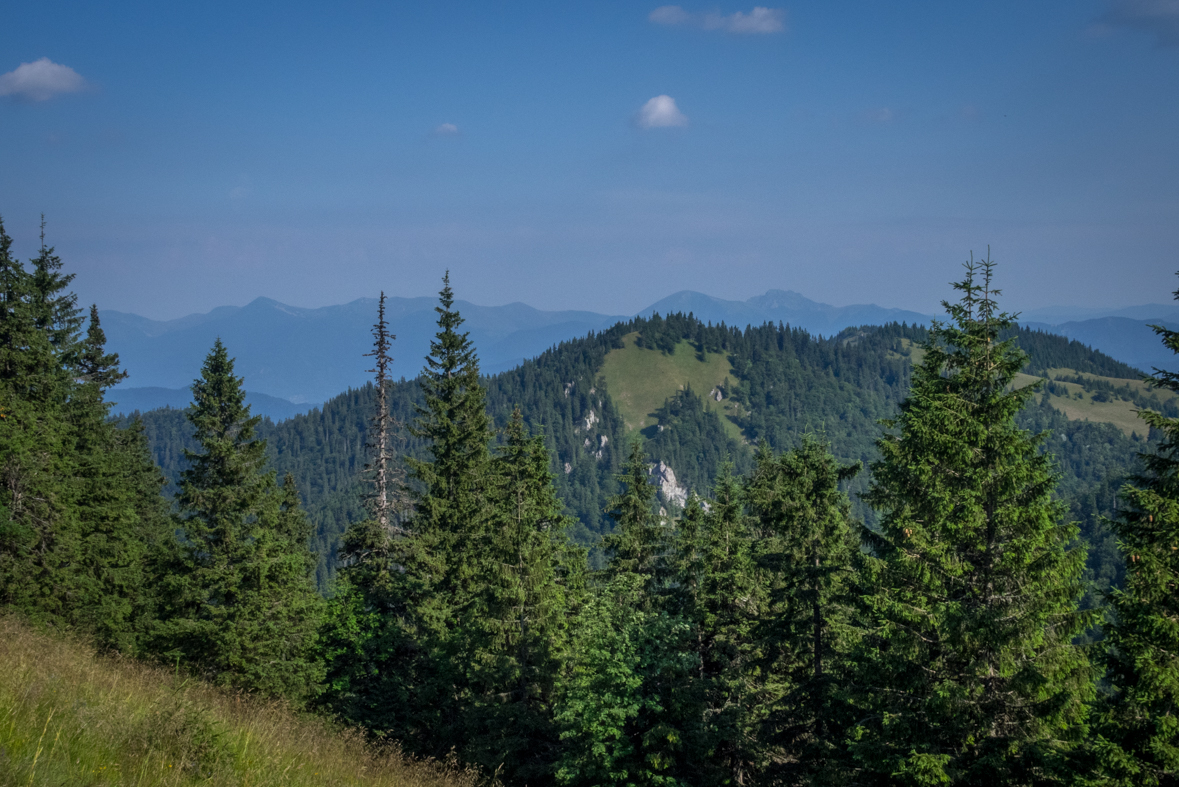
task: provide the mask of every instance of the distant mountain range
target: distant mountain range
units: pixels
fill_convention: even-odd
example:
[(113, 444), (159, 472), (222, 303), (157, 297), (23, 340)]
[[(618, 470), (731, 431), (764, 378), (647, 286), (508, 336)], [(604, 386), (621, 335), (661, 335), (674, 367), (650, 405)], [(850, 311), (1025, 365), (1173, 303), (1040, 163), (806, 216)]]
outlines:
[[(110, 349), (117, 352), (131, 377), (111, 394), (116, 414), (164, 406), (183, 407), (189, 402), (188, 386), (199, 375), (201, 363), (218, 336), (236, 359), (236, 372), (244, 378), (254, 412), (280, 420), (306, 410), (349, 388), (363, 385), (369, 378), (370, 331), (377, 314), (377, 299), (360, 299), (346, 304), (313, 309), (293, 307), (261, 297), (243, 307), (225, 307), (168, 321), (156, 321), (124, 312), (102, 311), (101, 316)], [(701, 321), (739, 326), (779, 321), (827, 337), (851, 326), (897, 322), (927, 324), (930, 315), (869, 304), (838, 307), (816, 302), (792, 291), (772, 290), (744, 301), (729, 301), (689, 290), (676, 293), (639, 312), (639, 316), (691, 311)], [(489, 308), (458, 300), (457, 304), (479, 353), (483, 370), (489, 374), (506, 370), (560, 342), (605, 329), (630, 317), (581, 311), (544, 311), (519, 303)], [(1020, 316), (1025, 325), (1073, 338), (1141, 369), (1175, 367), (1175, 356), (1164, 348), (1145, 324), (1157, 321), (1179, 329), (1179, 307), (1155, 304), (1110, 311), (1058, 308), (1032, 310)], [(436, 329), (435, 298), (387, 298), (387, 319), (395, 336), (393, 377), (418, 375)]]

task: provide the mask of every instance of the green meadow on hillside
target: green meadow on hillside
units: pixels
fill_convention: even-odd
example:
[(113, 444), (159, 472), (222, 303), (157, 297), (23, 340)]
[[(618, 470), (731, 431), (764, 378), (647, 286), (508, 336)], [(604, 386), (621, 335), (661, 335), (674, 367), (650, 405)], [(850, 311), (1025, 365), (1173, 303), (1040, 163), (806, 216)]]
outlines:
[(717, 412), (727, 434), (738, 441), (743, 439), (740, 428), (727, 416), (740, 415), (740, 407), (729, 397), (718, 402), (710, 396), (712, 391), (729, 389), (735, 380), (731, 363), (725, 353), (701, 352), (686, 339), (679, 342), (672, 354), (637, 346), (638, 331), (622, 336), (623, 347), (608, 352), (601, 372), (611, 397), (623, 416), (629, 432), (641, 431), (657, 422), (657, 410), (679, 391), (691, 389), (704, 399), (706, 409)]
[(257, 787), (347, 785), (354, 787), (471, 787), (478, 783), (474, 774), (452, 765), (413, 762), (392, 751), (381, 751), (366, 743), (359, 732), (339, 727), (321, 718), (294, 713), (281, 704), (230, 693), (139, 662), (101, 656), (85, 645), (36, 631), (10, 615), (0, 617), (0, 784), (66, 787), (159, 787), (195, 784)]

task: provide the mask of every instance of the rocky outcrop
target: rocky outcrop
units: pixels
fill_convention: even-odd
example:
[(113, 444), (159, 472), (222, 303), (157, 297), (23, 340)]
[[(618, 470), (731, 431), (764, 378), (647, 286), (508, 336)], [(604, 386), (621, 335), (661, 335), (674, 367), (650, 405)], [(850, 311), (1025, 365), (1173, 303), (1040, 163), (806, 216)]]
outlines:
[(649, 474), (652, 484), (657, 488), (660, 499), (666, 504), (682, 508), (687, 502), (688, 490), (678, 484), (674, 471), (665, 462), (660, 462), (651, 468)]

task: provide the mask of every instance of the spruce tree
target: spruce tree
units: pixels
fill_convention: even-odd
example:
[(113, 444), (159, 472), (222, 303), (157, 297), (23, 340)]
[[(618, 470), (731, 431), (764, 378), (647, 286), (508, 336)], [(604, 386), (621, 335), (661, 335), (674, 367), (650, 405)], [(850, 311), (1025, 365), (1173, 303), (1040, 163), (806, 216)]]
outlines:
[[(392, 591), (382, 595), (391, 603), (378, 625), (382, 633), (374, 643), (382, 652), (369, 674), (382, 686), (369, 715), (379, 729), (391, 731), (418, 753), (437, 756), (462, 748), (470, 719), (466, 712), (474, 691), (469, 666), (486, 606), (487, 561), (491, 516), (491, 423), (485, 408), (486, 394), (480, 380), (477, 356), (467, 334), (459, 331), (463, 321), (455, 306), (448, 273), (440, 293), (438, 329), (420, 381), (424, 400), (409, 433), (427, 442), (428, 460), (408, 460), (413, 511), (406, 520), (404, 537), (393, 542), (392, 561), (397, 567), (384, 575)], [(396, 653), (398, 664), (379, 672)]]
[(340, 563), (322, 642), (328, 671), (324, 704), (351, 721), (379, 731), (406, 734), (409, 703), (403, 700), (413, 681), (406, 678), (415, 653), (404, 629), (409, 594), (401, 553), (405, 548), (403, 520), (407, 512), (403, 496), (404, 476), (393, 463), (391, 445), (397, 425), (390, 414), (388, 395), (391, 340), (385, 315), (385, 296), (382, 290), (378, 304), (378, 318), (372, 329), (373, 351), (364, 357), (373, 357), (375, 404), (369, 419), (366, 440), (367, 461), (362, 480), (368, 488), (363, 496), (368, 516), (350, 525), (341, 540)]
[(216, 682), (300, 701), (314, 694), (321, 674), (313, 654), (320, 613), (313, 582), (314, 561), (309, 555), (309, 531), (292, 483), (280, 490), (271, 471), (266, 471), (265, 442), (254, 437), (260, 418), (251, 417), (240, 378), (234, 376), (233, 361), (218, 338), (192, 388), (195, 403), (187, 414), (202, 451), (186, 453), (191, 466), (182, 474), (178, 499), (183, 540), (178, 563), (165, 581), (169, 601), (161, 631), (163, 642), (177, 655)]
[(568, 616), (577, 609), (584, 586), (585, 551), (572, 545), (567, 534), (571, 521), (556, 494), (550, 456), (542, 436), (529, 437), (518, 407), (506, 427), (503, 443), (493, 460), (491, 498), (493, 514), (485, 556), (485, 587), (480, 607), (484, 610), (475, 629), (467, 662), (472, 695), (464, 752), (472, 760), (514, 782), (532, 783), (549, 779), (559, 744), (551, 716), (555, 682), (568, 644)]
[(632, 442), (628, 458), (618, 479), (622, 486), (620, 493), (610, 499), (606, 512), (613, 525), (613, 531), (603, 539), (603, 547), (609, 555), (609, 568), (615, 574), (630, 573), (644, 576), (652, 600), (661, 593), (668, 574), (669, 527), (655, 510), (656, 490), (649, 480), (649, 464), (640, 438)]
[[(1120, 491), (1121, 507), (1113, 524), (1126, 565), (1125, 585), (1110, 596), (1110, 619), (1105, 628), (1107, 677), (1115, 692), (1103, 705), (1098, 728), (1101, 733), (1096, 748), (1108, 781), (1118, 785), (1179, 786), (1179, 420), (1149, 410), (1138, 413), (1162, 439), (1153, 453), (1143, 456), (1144, 470)], [(1157, 369), (1149, 381), (1157, 387), (1179, 392), (1179, 374)], [(1179, 332), (1155, 326), (1166, 347), (1179, 354)]]
[(84, 631), (102, 645), (130, 652), (138, 650), (154, 609), (151, 557), (170, 531), (160, 490), (164, 480), (149, 455), (141, 429), (119, 430), (108, 419), (107, 390), (126, 376), (118, 367), (118, 356), (105, 350), (105, 338), (94, 306), (87, 335), (82, 339), (75, 296), (67, 290), (73, 275), (62, 273), (62, 263), (42, 237), (40, 253), (27, 270), (11, 256), (11, 241), (0, 223), (0, 461), (5, 482), (0, 519), (0, 600), (43, 623)]
[(455, 621), (449, 616), (468, 606), (475, 588), (482, 580), (477, 575), (477, 554), (487, 535), (491, 423), (486, 411), (486, 393), (480, 381), (478, 358), (467, 333), (458, 331), (464, 321), (454, 306), (448, 272), (444, 277), (438, 308), (438, 330), (420, 380), (425, 403), (417, 408), (417, 418), (410, 430), (412, 435), (428, 442), (429, 461), (410, 460), (411, 477), (421, 491), (415, 496), (412, 522), (414, 555), (428, 575), (421, 577), (432, 585), (432, 595), (439, 606), (428, 615), (432, 627), (441, 635)]
[(758, 632), (762, 646), (766, 721), (762, 738), (767, 758), (779, 761), (773, 777), (785, 784), (842, 783), (846, 778), (840, 742), (849, 714), (840, 692), (848, 677), (847, 657), (852, 641), (852, 566), (857, 547), (848, 499), (839, 486), (860, 471), (860, 465), (838, 466), (825, 444), (807, 434), (797, 448), (776, 457), (763, 441), (745, 492), (756, 524), (759, 564), (766, 571), (770, 610)]
[(698, 661), (698, 670), (681, 688), (686, 703), (695, 704), (695, 719), (684, 725), (690, 738), (688, 768), (695, 772), (694, 782), (704, 784), (744, 783), (755, 780), (765, 765), (764, 748), (758, 741), (768, 707), (762, 675), (764, 650), (757, 626), (768, 611), (763, 572), (757, 568), (754, 532), (744, 502), (740, 480), (733, 475), (731, 464), (725, 463), (717, 477), (711, 501), (691, 495), (675, 532), (674, 565), (670, 607), (691, 626), (691, 649)]
[(77, 381), (67, 408), (74, 458), (72, 483), (79, 525), (79, 562), (73, 571), (86, 586), (70, 619), (96, 636), (99, 641), (130, 653), (140, 648), (154, 614), (154, 567), (173, 528), (161, 493), (165, 480), (152, 459), (141, 428), (119, 429), (109, 419), (109, 405), (105, 400), (108, 389), (128, 376), (119, 367), (119, 355), (107, 352), (97, 309), (92, 305), (86, 337), (77, 345), (75, 377)]
[(866, 633), (857, 688), (862, 718), (853, 730), (851, 750), (860, 769), (859, 780), (867, 784), (1023, 785), (1065, 783), (1062, 761), (1086, 735), (1087, 702), (1093, 695), (1093, 672), (1083, 651), (1071, 643), (1091, 619), (1075, 608), (1083, 590), (1084, 547), (1070, 547), (1078, 530), (1065, 520), (1063, 504), (1052, 499), (1056, 476), (1050, 457), (1040, 450), (1043, 437), (1018, 430), (1014, 417), (1034, 393), (1031, 387), (1013, 387), (1026, 356), (998, 334), (1011, 326), (1011, 317), (998, 311), (992, 261), (971, 259), (960, 284), (961, 302), (946, 306), (951, 323), (934, 322), (923, 361), (914, 371), (911, 392), (879, 445), (882, 458), (873, 465), (874, 479), (867, 501), (883, 513), (879, 528), (861, 531), (871, 552), (864, 557), (861, 575)]
[(72, 383), (63, 353), (50, 332), (42, 302), (56, 296), (11, 254), (12, 240), (0, 222), (0, 437), (0, 472), (3, 478), (3, 496), (0, 500), (0, 600), (39, 620), (59, 622), (77, 591), (70, 568), (80, 557), (73, 493), (67, 481), (74, 474), (65, 407)]

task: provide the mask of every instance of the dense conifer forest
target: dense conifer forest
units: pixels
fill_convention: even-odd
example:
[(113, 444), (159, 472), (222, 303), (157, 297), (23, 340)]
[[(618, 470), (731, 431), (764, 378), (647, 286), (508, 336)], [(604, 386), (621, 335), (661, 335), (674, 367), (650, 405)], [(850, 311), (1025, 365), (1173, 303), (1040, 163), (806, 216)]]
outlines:
[[(969, 262), (940, 324), (861, 327), (823, 340), (783, 325), (708, 326), (685, 314), (634, 320), (554, 349), (510, 372), (486, 378), (444, 279), (435, 342), (417, 380), (388, 380), (388, 355), (397, 351), (381, 313), (374, 315), (373, 383), (281, 425), (251, 417), (229, 347), (217, 342), (194, 377), (192, 407), (111, 420), (106, 397), (122, 375), (93, 308), (85, 320), (52, 247), (22, 264), (0, 226), (0, 604), (33, 624), (83, 635), (107, 651), (165, 664), (199, 679), (332, 716), (419, 757), (455, 757), (504, 784), (617, 785), (1175, 785), (1179, 778), (1179, 428), (1173, 403), (1179, 376), (1158, 372), (1143, 391), (1133, 370), (1074, 343), (1019, 328), (1000, 308), (991, 261)], [(607, 362), (614, 352), (659, 354), (725, 371), (709, 390), (673, 389), (653, 413), (634, 412), (635, 393)], [(1159, 404), (1143, 414), (1141, 430), (1076, 417), (1076, 408), (1109, 406)], [(1164, 344), (1179, 353), (1179, 335), (1159, 328)]]

